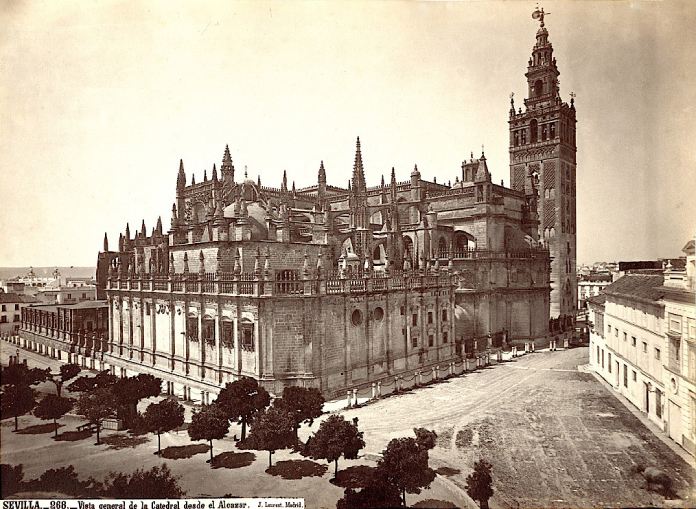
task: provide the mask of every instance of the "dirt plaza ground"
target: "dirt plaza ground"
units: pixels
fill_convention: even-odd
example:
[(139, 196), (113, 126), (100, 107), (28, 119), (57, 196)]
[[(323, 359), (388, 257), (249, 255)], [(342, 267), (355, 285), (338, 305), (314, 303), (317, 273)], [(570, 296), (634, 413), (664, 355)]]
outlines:
[[(441, 500), (463, 508), (473, 506), (464, 493), (465, 480), (475, 460), (482, 457), (492, 462), (495, 492), (491, 507), (542, 507), (665, 506), (662, 496), (644, 489), (642, 478), (631, 473), (630, 467), (637, 463), (656, 466), (671, 474), (683, 506), (693, 506), (694, 471), (682, 459), (656, 437), (590, 374), (578, 371), (577, 366), (586, 363), (587, 348), (553, 352), (539, 352), (345, 412), (346, 418), (358, 417), (360, 429), (365, 433), (366, 447), (361, 460), (339, 462), (339, 468), (361, 465), (373, 465), (391, 437), (410, 436), (414, 427), (434, 429), (439, 435), (437, 447), (431, 453), (431, 464), (439, 474), (432, 488), (419, 495), (408, 495), (409, 505), (425, 500)], [(11, 420), (2, 422), (2, 463), (23, 464), (28, 477), (35, 477), (48, 468), (73, 464), (81, 475), (105, 476), (109, 471), (128, 471), (167, 462), (190, 496), (302, 496), (310, 507), (333, 507), (344, 491), (329, 482), (334, 472), (324, 462), (304, 463), (305, 475), (299, 479), (286, 479), (266, 473), (267, 455), (262, 452), (237, 451), (231, 438), (215, 442), (215, 454), (225, 454), (225, 466), (213, 470), (205, 462), (208, 453), (202, 443), (191, 443), (185, 431), (162, 436), (162, 447), (170, 452), (165, 459), (155, 457), (156, 439), (151, 436), (130, 437), (124, 433), (106, 432), (106, 444), (95, 447), (93, 437), (76, 437), (71, 441), (54, 441), (33, 416), (20, 418), (20, 426), (30, 432), (13, 433)], [(281, 450), (274, 457), (274, 462), (305, 460), (300, 455)], [(64, 419), (60, 432), (73, 431), (83, 421), (73, 416)], [(31, 365), (54, 362), (23, 351)], [(300, 438), (305, 439), (318, 427), (321, 418), (310, 428), (301, 429)], [(2, 341), (2, 361), (14, 350)]]

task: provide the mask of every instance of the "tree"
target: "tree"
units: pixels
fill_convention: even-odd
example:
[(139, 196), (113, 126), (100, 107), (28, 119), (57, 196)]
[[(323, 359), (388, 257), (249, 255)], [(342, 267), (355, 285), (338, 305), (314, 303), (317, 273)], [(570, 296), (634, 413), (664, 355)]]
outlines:
[(435, 478), (435, 472), (428, 465), (428, 450), (418, 445), (416, 438), (404, 438), (392, 439), (382, 453), (382, 457), (378, 463), (378, 469), (401, 491), (403, 505), (406, 506), (405, 493), (419, 494), (422, 488), (427, 488)]
[(341, 415), (332, 415), (322, 422), (319, 428), (309, 442), (308, 450), (310, 457), (317, 459), (326, 459), (329, 463), (333, 461), (335, 466), (335, 476), (337, 473), (338, 459), (342, 456), (346, 459), (353, 459), (357, 458), (358, 453), (365, 445), (363, 438), (363, 433), (359, 431), (356, 425), (347, 421)]
[(277, 450), (288, 448), (296, 442), (294, 431), (295, 420), (288, 412), (283, 409), (276, 407), (271, 407), (258, 415), (250, 432), (249, 438), (244, 444), (245, 448), (257, 450), (265, 450), (269, 452), (269, 469), (272, 465), (272, 454)]
[(270, 401), (270, 397), (267, 391), (263, 387), (259, 386), (257, 381), (252, 378), (244, 377), (229, 384), (220, 392), (214, 403), (226, 416), (229, 420), (237, 420), (242, 426), (241, 438), (243, 441), (246, 437), (246, 428), (249, 423), (258, 413), (269, 405)]
[(43, 420), (48, 420), (52, 419), (55, 427), (54, 432), (54, 437), (58, 437), (58, 430), (57, 419), (61, 418), (73, 408), (74, 403), (71, 399), (60, 397), (62, 396), (51, 394), (47, 394), (38, 404), (34, 410), (34, 415)]
[(29, 368), (23, 364), (14, 364), (3, 368), (0, 374), (0, 382), (2, 386), (10, 386), (8, 385), (21, 386), (23, 385), (28, 386), (37, 384), (46, 380), (51, 370), (36, 368)]
[(18, 431), (18, 417), (31, 411), (36, 404), (35, 391), (27, 385), (9, 385), (4, 387), (0, 398), (0, 405), (2, 414), (2, 418), (14, 417), (15, 426), (14, 431)]
[(56, 385), (57, 396), (61, 396), (62, 388), (64, 383), (74, 378), (81, 372), (81, 367), (77, 364), (72, 363), (68, 364), (60, 365), (60, 370), (58, 374), (54, 374), (50, 376), (49, 380)]
[(427, 450), (433, 449), (436, 445), (437, 435), (434, 431), (428, 430), (425, 428), (414, 428), (414, 433), (416, 436), (416, 441), (421, 448)]
[(110, 473), (103, 489), (103, 496), (113, 499), (173, 499), (181, 497), (187, 493), (178, 485), (178, 477), (174, 476), (165, 463), (160, 467), (155, 466), (148, 471), (139, 469), (129, 475), (121, 473)]
[(191, 440), (205, 440), (209, 441), (210, 449), (210, 462), (212, 468), (213, 462), (213, 445), (212, 440), (224, 438), (228, 432), (229, 428), (229, 423), (227, 418), (220, 410), (212, 406), (202, 408), (199, 412), (193, 414), (191, 422), (187, 429)]
[(283, 409), (291, 415), (295, 423), (294, 428), (295, 437), (297, 437), (297, 433), (300, 426), (303, 422), (307, 422), (311, 427), (313, 420), (321, 415), (325, 400), (320, 391), (315, 388), (291, 387), (285, 387), (281, 398), (275, 401), (273, 405)]
[(107, 369), (98, 373), (94, 376), (86, 375), (81, 376), (72, 381), (70, 385), (66, 388), (72, 392), (80, 392), (84, 393), (93, 391), (102, 388), (108, 388), (113, 386), (118, 381), (117, 377), (111, 374)]
[(110, 388), (98, 388), (91, 392), (84, 393), (77, 402), (77, 412), (85, 418), (96, 427), (97, 440), (96, 445), (100, 445), (100, 431), (104, 420), (115, 416), (116, 412), (116, 405), (115, 398)]
[(150, 397), (159, 396), (161, 392), (161, 379), (149, 374), (139, 374), (133, 377), (129, 377), (118, 379), (114, 385), (114, 393), (117, 397), (119, 417), (123, 419), (126, 427), (131, 428), (137, 414), (137, 405), (140, 399)]
[(23, 469), (23, 465), (17, 465), (15, 466), (7, 464), (2, 464), (0, 467), (0, 498), (5, 499), (11, 495), (23, 490), (23, 480), (24, 476)]
[(160, 441), (161, 433), (170, 431), (180, 426), (184, 423), (184, 407), (175, 400), (170, 398), (157, 403), (153, 403), (148, 406), (144, 416), (146, 428), (149, 432), (156, 433), (158, 438), (158, 448), (156, 455), (161, 453), (161, 446)]
[(493, 465), (482, 459), (474, 463), (474, 471), (466, 478), (466, 490), (468, 495), (473, 499), (479, 501), (479, 506), (483, 509), (488, 509), (488, 501), (492, 496), (494, 492), (492, 486), (492, 478), (491, 474), (492, 466)]

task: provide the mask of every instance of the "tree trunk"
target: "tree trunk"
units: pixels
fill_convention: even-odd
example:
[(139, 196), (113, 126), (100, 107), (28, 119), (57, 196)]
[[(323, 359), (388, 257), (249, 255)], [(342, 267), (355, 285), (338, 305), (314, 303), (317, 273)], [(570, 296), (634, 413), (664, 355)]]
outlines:
[(242, 419), (242, 427), (241, 436), (241, 440), (244, 440), (246, 436), (246, 419)]
[(158, 430), (157, 437), (158, 435), (158, 449), (157, 454), (160, 455), (161, 455), (161, 444), (160, 437), (161, 439), (161, 434)]
[(273, 451), (270, 451), (269, 449), (269, 468), (271, 468), (272, 464), (272, 457)]
[(57, 394), (60, 398), (61, 395), (63, 382), (61, 381), (57, 382), (56, 383)]
[(14, 418), (15, 426), (14, 431), (16, 432), (18, 429), (18, 415), (15, 415)]
[(54, 438), (57, 438), (58, 434), (57, 432), (58, 428), (57, 422), (55, 418), (53, 419), (54, 425)]
[(210, 457), (211, 469), (213, 465), (213, 447), (212, 440), (213, 439), (209, 440), (210, 448)]
[(406, 507), (406, 501), (405, 497), (406, 491), (404, 488), (402, 491), (402, 498), (403, 506)]
[(100, 445), (100, 425), (98, 422), (96, 426), (96, 430), (97, 440), (96, 445)]
[(334, 477), (338, 476), (337, 475), (337, 468), (338, 458), (334, 460), (335, 466), (335, 468)]
[(480, 508), (483, 509), (489, 509), (488, 498), (482, 498), (480, 501)]
[(294, 430), (295, 438), (298, 439), (298, 434), (299, 424), (295, 424), (294, 426)]

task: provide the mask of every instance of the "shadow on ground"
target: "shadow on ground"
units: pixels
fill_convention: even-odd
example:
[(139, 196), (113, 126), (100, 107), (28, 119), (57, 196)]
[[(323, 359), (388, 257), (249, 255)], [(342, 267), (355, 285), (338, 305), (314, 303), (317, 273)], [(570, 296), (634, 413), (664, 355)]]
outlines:
[(420, 501), (410, 507), (416, 508), (439, 509), (457, 509), (457, 506), (451, 502), (442, 500), (434, 499), (427, 499)]
[(109, 446), (109, 449), (118, 450), (128, 448), (134, 448), (149, 441), (149, 437), (139, 436), (133, 436), (126, 434), (115, 434), (106, 437), (101, 440), (104, 444)]
[(364, 465), (359, 465), (357, 466), (352, 466), (339, 471), (336, 476), (329, 481), (333, 484), (345, 488), (352, 488), (357, 489), (365, 487), (375, 478), (377, 468)]
[(206, 453), (209, 451), (209, 446), (201, 444), (193, 444), (185, 446), (171, 446), (161, 450), (161, 458), (172, 459), (188, 459), (197, 454)]
[(56, 441), (67, 441), (72, 442), (82, 440), (89, 437), (93, 435), (92, 431), (86, 430), (81, 431), (67, 431), (60, 434), (53, 439)]
[[(212, 467), (213, 469), (224, 468), (232, 469), (245, 467), (250, 465), (256, 460), (256, 455), (249, 452), (238, 453), (232, 452), (225, 452), (214, 457)], [(208, 449), (206, 445), (206, 450)]]
[(274, 465), (264, 471), (271, 475), (278, 476), (284, 479), (289, 479), (296, 480), (305, 477), (322, 477), (327, 470), (327, 465), (323, 465), (310, 460), (289, 460), (285, 461), (279, 461)]
[(435, 473), (439, 475), (448, 477), (456, 475), (462, 472), (458, 469), (449, 467), (444, 466), (446, 467), (441, 467), (435, 470)]
[(63, 427), (59, 423), (57, 426), (52, 423), (45, 423), (47, 424), (35, 425), (31, 426), (21, 429), (16, 432), (19, 434), (36, 434), (53, 433), (56, 428)]

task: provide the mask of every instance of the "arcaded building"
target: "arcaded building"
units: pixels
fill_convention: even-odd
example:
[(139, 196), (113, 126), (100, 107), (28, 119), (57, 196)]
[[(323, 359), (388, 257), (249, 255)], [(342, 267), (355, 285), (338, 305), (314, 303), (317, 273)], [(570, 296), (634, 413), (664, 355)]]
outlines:
[[(188, 397), (199, 392), (204, 403), (227, 382), (248, 375), (275, 393), (290, 385), (314, 386), (330, 397), (361, 385), (451, 362), (472, 351), (531, 341), (541, 345), (573, 328), (568, 320), (550, 320), (551, 299), (550, 252), (569, 237), (546, 234), (540, 214), (540, 174), (529, 168), (520, 178), (511, 159), (513, 189), (493, 183), (484, 153), (438, 172), (438, 182), (423, 179), (415, 164), (407, 179), (398, 180), (395, 169), (377, 185), (367, 187), (361, 143), (357, 139), (352, 171), (318, 162), (316, 185), (299, 189), (284, 174), (278, 188), (265, 185), (236, 170), (230, 150), (226, 147), (220, 164), (201, 176), (187, 175), (183, 161), (178, 168), (169, 230), (165, 231), (160, 218), (149, 232), (144, 223), (133, 233), (128, 224), (111, 250), (106, 236), (97, 266), (98, 295), (108, 303), (108, 346), (99, 353), (99, 365), (118, 373), (149, 372), (166, 380), (168, 389)], [(543, 144), (562, 146), (561, 127), (546, 132)], [(347, 186), (329, 184), (327, 174), (350, 176)], [(510, 123), (513, 157), (514, 134), (523, 129), (523, 118)], [(573, 106), (559, 105), (566, 115)], [(538, 107), (531, 99), (527, 110)], [(566, 190), (574, 197), (574, 185)]]

